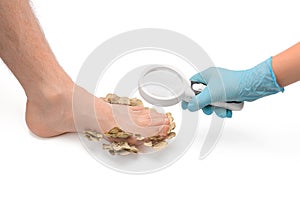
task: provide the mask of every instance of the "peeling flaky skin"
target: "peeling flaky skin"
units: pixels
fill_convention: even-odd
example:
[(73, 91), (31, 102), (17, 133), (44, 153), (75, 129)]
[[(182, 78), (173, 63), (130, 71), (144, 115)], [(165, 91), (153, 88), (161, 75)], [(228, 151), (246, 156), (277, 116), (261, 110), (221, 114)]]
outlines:
[[(142, 134), (136, 133), (130, 133), (124, 131), (118, 127), (114, 127), (108, 131), (103, 134), (95, 131), (89, 130), (84, 131), (85, 137), (91, 141), (95, 142), (99, 142), (104, 136), (108, 140), (113, 142), (107, 144), (103, 142), (103, 149), (108, 151), (112, 155), (128, 155), (133, 153), (135, 154), (139, 152), (139, 146), (137, 145), (130, 144), (125, 140), (130, 138), (134, 138), (145, 146), (150, 147), (156, 150), (159, 150), (166, 147), (168, 143), (166, 140), (170, 140), (176, 136), (176, 133), (172, 131), (175, 129), (176, 125), (173, 118), (171, 113), (167, 111), (166, 115), (170, 122), (170, 124), (167, 136), (163, 136), (157, 135), (149, 137), (144, 137), (140, 135)], [(142, 101), (136, 98), (120, 97), (114, 94), (106, 94), (108, 95), (102, 99), (107, 102), (113, 104), (118, 104), (132, 106), (144, 106)], [(117, 142), (116, 143), (115, 139), (122, 140)]]
[(112, 104), (118, 104), (132, 106), (144, 106), (142, 101), (141, 100), (136, 98), (120, 97), (114, 94), (109, 93), (104, 99), (103, 97), (104, 101), (105, 101)]

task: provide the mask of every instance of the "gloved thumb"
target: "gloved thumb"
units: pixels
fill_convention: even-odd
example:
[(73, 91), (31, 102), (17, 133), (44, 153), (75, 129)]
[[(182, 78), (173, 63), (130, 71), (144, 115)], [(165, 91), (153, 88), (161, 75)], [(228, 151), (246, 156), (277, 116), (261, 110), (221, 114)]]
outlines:
[(203, 108), (211, 103), (211, 98), (210, 93), (208, 89), (208, 87), (206, 87), (201, 93), (192, 98), (192, 99), (189, 103), (187, 108), (188, 108), (189, 111), (193, 112)]
[(181, 104), (182, 109), (185, 110), (186, 110), (188, 106), (188, 102), (184, 101), (182, 101)]

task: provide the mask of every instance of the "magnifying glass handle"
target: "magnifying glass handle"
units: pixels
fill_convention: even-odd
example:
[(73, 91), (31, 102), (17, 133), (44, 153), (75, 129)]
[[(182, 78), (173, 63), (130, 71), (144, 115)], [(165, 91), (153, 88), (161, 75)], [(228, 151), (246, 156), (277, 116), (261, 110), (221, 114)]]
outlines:
[[(211, 104), (212, 106), (219, 107), (227, 109), (234, 111), (238, 111), (242, 110), (243, 106), (244, 106), (244, 102), (231, 101), (229, 102), (216, 102)], [(202, 92), (206, 86), (205, 84), (197, 82), (191, 81), (191, 88), (195, 94), (196, 95)]]
[(234, 111), (238, 111), (242, 110), (243, 106), (244, 106), (244, 102), (215, 102), (217, 103), (213, 103), (210, 105), (217, 107), (219, 107), (227, 109)]

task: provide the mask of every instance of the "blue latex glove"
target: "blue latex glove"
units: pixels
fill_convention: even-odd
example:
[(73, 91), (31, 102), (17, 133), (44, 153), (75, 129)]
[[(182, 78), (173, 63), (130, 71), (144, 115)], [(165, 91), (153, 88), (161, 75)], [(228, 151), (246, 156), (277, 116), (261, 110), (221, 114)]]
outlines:
[(284, 88), (281, 88), (276, 81), (275, 75), (272, 69), (272, 57), (248, 70), (238, 71), (234, 71), (221, 68), (211, 67), (191, 77), (190, 81), (200, 82), (206, 84), (207, 86), (201, 93), (196, 96), (189, 102), (182, 102), (182, 108), (187, 109), (193, 112), (202, 109), (205, 114), (209, 115), (215, 112), (218, 116), (223, 118), (232, 116), (232, 111), (227, 109), (210, 106), (211, 103), (236, 101), (240, 102), (245, 101), (253, 101), (262, 97), (284, 91)]

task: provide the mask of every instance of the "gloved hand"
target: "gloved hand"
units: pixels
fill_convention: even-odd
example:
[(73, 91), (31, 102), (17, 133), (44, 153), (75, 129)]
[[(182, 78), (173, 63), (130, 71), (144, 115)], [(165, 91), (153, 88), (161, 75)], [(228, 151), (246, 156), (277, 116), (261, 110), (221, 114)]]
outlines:
[(196, 96), (189, 102), (182, 102), (182, 108), (193, 112), (202, 109), (205, 114), (210, 115), (214, 111), (218, 116), (223, 118), (232, 116), (232, 111), (222, 108), (210, 106), (211, 103), (236, 101), (240, 102), (245, 101), (253, 101), (262, 97), (284, 91), (284, 88), (281, 88), (276, 81), (275, 75), (272, 69), (272, 57), (248, 70), (238, 71), (234, 71), (221, 68), (211, 67), (191, 77), (190, 81), (200, 82), (206, 84), (207, 86), (201, 93)]

